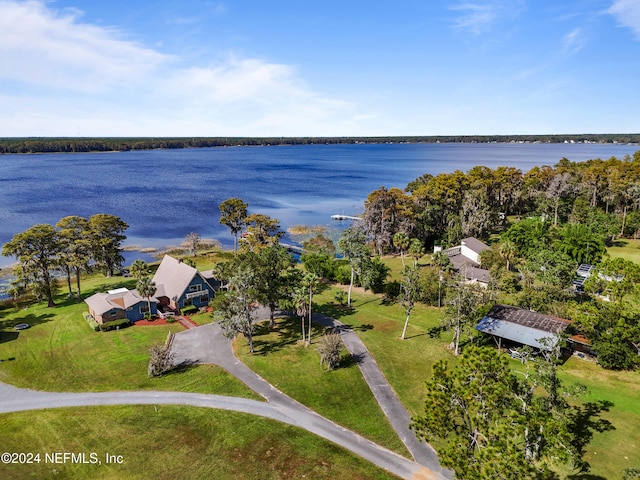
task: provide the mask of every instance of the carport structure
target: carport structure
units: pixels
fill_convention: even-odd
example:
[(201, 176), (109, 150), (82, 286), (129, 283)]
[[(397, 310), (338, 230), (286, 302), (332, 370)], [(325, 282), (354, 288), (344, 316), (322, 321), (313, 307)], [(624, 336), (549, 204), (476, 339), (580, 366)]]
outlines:
[(560, 334), (564, 332), (570, 322), (567, 320), (512, 306), (498, 304), (494, 306), (488, 313), (475, 327), (479, 331), (491, 335), (496, 339), (499, 348), (501, 348), (503, 339), (532, 347), (539, 350), (552, 350), (559, 341)]

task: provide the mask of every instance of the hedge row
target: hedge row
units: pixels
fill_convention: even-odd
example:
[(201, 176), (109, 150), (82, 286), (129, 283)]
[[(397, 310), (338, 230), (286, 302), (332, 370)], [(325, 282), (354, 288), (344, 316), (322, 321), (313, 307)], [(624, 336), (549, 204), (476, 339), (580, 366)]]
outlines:
[(131, 325), (131, 322), (127, 319), (120, 319), (113, 321), (104, 323), (100, 325), (99, 326), (100, 331), (105, 332), (103, 331), (108, 331), (120, 328), (125, 328)]

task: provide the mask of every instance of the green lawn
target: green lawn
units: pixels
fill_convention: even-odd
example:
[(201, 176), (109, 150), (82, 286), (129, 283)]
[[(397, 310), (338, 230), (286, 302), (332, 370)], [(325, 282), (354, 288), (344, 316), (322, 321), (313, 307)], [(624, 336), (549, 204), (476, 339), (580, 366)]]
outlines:
[[(322, 311), (354, 327), (404, 404), (412, 414), (422, 413), (424, 397), (424, 381), (430, 377), (432, 366), (436, 361), (445, 358), (453, 365), (457, 360), (446, 347), (452, 335), (446, 332), (439, 338), (431, 338), (429, 331), (439, 324), (443, 312), (434, 307), (417, 306), (411, 316), (406, 340), (400, 340), (404, 319), (404, 311), (398, 304), (387, 305), (381, 296), (359, 293), (355, 293), (352, 311), (336, 306), (334, 298), (334, 287), (315, 297), (319, 304), (317, 311)], [(620, 478), (623, 469), (632, 466), (640, 466), (640, 406), (637, 400), (640, 396), (640, 372), (609, 372), (593, 363), (571, 357), (561, 368), (561, 377), (569, 384), (578, 382), (586, 385), (590, 393), (580, 399), (585, 402), (607, 400), (613, 403), (613, 408), (601, 415), (615, 426), (615, 430), (594, 434), (585, 457), (592, 465), (591, 476), (571, 477), (575, 479), (594, 480)], [(519, 362), (512, 360), (514, 368), (518, 368)], [(564, 471), (564, 479), (573, 472)]]
[(432, 365), (438, 360), (445, 357), (455, 360), (449, 353), (447, 346), (450, 339), (446, 334), (440, 338), (432, 336), (432, 330), (439, 325), (443, 313), (439, 308), (416, 305), (412, 313), (407, 330), (405, 340), (401, 339), (405, 316), (404, 309), (397, 303), (389, 304), (382, 296), (355, 291), (352, 295), (352, 308), (341, 307), (335, 303), (334, 297), (336, 288), (332, 287), (315, 297), (319, 305), (316, 310), (338, 319), (342, 322), (353, 327), (372, 353), (387, 378), (411, 414), (421, 413), (424, 399), (424, 380), (430, 377)]
[[(121, 480), (251, 479), (260, 480), (298, 478), (360, 480), (397, 478), (347, 451), (305, 431), (253, 415), (192, 407), (159, 405), (155, 406), (124, 406), (42, 410), (1, 415), (0, 444), (3, 452), (25, 452), (40, 453), (40, 462), (27, 465), (8, 465), (0, 463), (0, 478), (84, 480), (88, 479)], [(95, 453), (101, 464), (46, 463), (45, 454), (54, 452), (82, 453)], [(106, 464), (106, 454), (123, 457), (122, 464)]]
[[(94, 332), (83, 318), (83, 313), (87, 311), (86, 303), (67, 299), (62, 295), (57, 298), (58, 306), (49, 309), (43, 302), (24, 308), (4, 307), (0, 312), (0, 380), (20, 387), (53, 391), (93, 391), (154, 389), (226, 394), (261, 399), (237, 380), (218, 367), (212, 366), (198, 366), (150, 380), (147, 376), (148, 350), (151, 345), (165, 342), (168, 332), (180, 332), (184, 328), (177, 324), (161, 326), (135, 326), (111, 332)], [(119, 277), (108, 279), (97, 275), (83, 283), (85, 297), (96, 291), (102, 291), (119, 286), (129, 286), (136, 281)], [(18, 332), (13, 331), (13, 326), (19, 323), (29, 323), (31, 328)]]
[(237, 354), (244, 363), (276, 387), (301, 403), (342, 426), (355, 431), (375, 442), (410, 458), (408, 452), (387, 420), (363, 378), (357, 366), (353, 363), (344, 349), (343, 358), (347, 359), (340, 368), (327, 372), (320, 364), (319, 343), (324, 327), (314, 326), (312, 345), (307, 347), (300, 343), (301, 336), (299, 319), (277, 319), (276, 327), (269, 332), (266, 323), (261, 324), (254, 338), (255, 354), (250, 354), (245, 340), (241, 338), (236, 341), (235, 346)]
[[(297, 430), (255, 418), (214, 411), (205, 411), (213, 419), (206, 432), (194, 427), (184, 427), (191, 433), (173, 436), (162, 426), (132, 420), (156, 411), (151, 407), (106, 407), (99, 416), (92, 408), (3, 415), (6, 426), (0, 434), (0, 444), (12, 449), (29, 445), (84, 450), (71, 440), (84, 438), (77, 418), (83, 418), (91, 446), (98, 445), (104, 430), (114, 430), (104, 444), (116, 454), (131, 453), (135, 461), (126, 466), (98, 472), (95, 478), (148, 478), (147, 473), (156, 478), (232, 478), (235, 471), (222, 439), (211, 435), (221, 432), (242, 444), (237, 464), (256, 463), (256, 470), (248, 469), (248, 478), (302, 477), (323, 478), (316, 470), (304, 470), (308, 457), (299, 456), (279, 437), (308, 437)], [(54, 391), (97, 391), (155, 389), (225, 394), (260, 399), (256, 394), (215, 366), (200, 366), (155, 379), (147, 378), (148, 347), (164, 341), (168, 332), (182, 330), (180, 325), (134, 327), (112, 332), (94, 333), (82, 317), (87, 305), (59, 296), (57, 308), (46, 308), (42, 303), (17, 309), (9, 307), (0, 308), (0, 381), (23, 387)], [(382, 414), (355, 365), (351, 364), (332, 372), (323, 372), (315, 346), (306, 348), (298, 344), (299, 322), (280, 323), (275, 331), (260, 330), (255, 338), (257, 354), (248, 355), (243, 341), (237, 344), (240, 357), (254, 370), (288, 394), (332, 420), (406, 456), (407, 452)], [(336, 304), (334, 297), (338, 287), (331, 286), (315, 296), (316, 309), (354, 328), (411, 414), (421, 414), (424, 400), (424, 381), (430, 377), (432, 365), (441, 358), (456, 361), (447, 347), (451, 335), (432, 336), (442, 317), (441, 309), (417, 305), (412, 314), (405, 341), (400, 338), (404, 321), (403, 307), (385, 302), (382, 296), (355, 291), (351, 310)], [(602, 416), (613, 423), (615, 430), (595, 435), (587, 450), (587, 459), (592, 465), (592, 477), (571, 477), (586, 479), (619, 478), (623, 468), (640, 465), (640, 406), (637, 401), (640, 391), (640, 372), (608, 372), (589, 362), (572, 358), (560, 370), (567, 383), (582, 382), (591, 391), (584, 401), (608, 400), (615, 405)], [(134, 287), (135, 280), (95, 276), (83, 281), (84, 296), (120, 286)], [(223, 465), (194, 461), (192, 477), (175, 477), (180, 465), (191, 464), (183, 445), (223, 459)], [(169, 407), (157, 407), (167, 414), (167, 425), (176, 427), (182, 414), (189, 419), (201, 417), (198, 409), (186, 409), (171, 413)], [(87, 467), (61, 466), (59, 478), (86, 478)], [(265, 437), (222, 423), (228, 415), (243, 425), (248, 424), (265, 429)], [(328, 468), (327, 478), (345, 478), (351, 457), (337, 473)], [(24, 477), (30, 470), (16, 474), (0, 469), (0, 478)], [(375, 469), (354, 478), (384, 478)], [(36, 470), (32, 478), (51, 477), (50, 470)], [(25, 322), (32, 328), (15, 333), (13, 325)], [(400, 257), (391, 259), (393, 274), (399, 273)], [(614, 248), (617, 253), (639, 247), (639, 243)], [(195, 318), (201, 324), (209, 321), (208, 315)], [(312, 436), (300, 442), (323, 442)], [(271, 458), (280, 466), (268, 467)], [(80, 410), (90, 413), (78, 417)]]
[(640, 239), (636, 240), (630, 239), (622, 239), (617, 241), (615, 245), (607, 248), (607, 251), (612, 259), (620, 257), (640, 264)]

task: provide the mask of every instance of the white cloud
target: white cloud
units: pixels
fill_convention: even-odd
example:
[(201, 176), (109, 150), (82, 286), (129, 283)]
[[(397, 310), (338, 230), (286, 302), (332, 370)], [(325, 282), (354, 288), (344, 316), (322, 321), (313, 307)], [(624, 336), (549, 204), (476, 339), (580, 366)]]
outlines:
[(475, 35), (480, 35), (491, 30), (498, 21), (505, 18), (512, 18), (518, 14), (523, 8), (523, 4), (521, 0), (486, 0), (482, 1), (466, 1), (455, 4), (450, 9), (461, 13), (455, 20), (455, 27), (461, 30), (469, 31)]
[(608, 13), (612, 14), (618, 21), (622, 25), (631, 29), (640, 41), (640, 1), (636, 0), (616, 0), (609, 9)]
[(323, 135), (365, 132), (351, 103), (330, 98), (309, 88), (292, 66), (268, 62), (263, 59), (228, 57), (208, 65), (180, 65), (185, 61), (127, 39), (122, 31), (83, 22), (80, 11), (55, 11), (45, 2), (0, 0), (0, 97), (4, 112), (0, 119), (0, 136), (57, 135), (79, 135), (87, 136), (120, 135)]
[(26, 84), (91, 92), (129, 83), (152, 71), (170, 57), (123, 39), (116, 30), (79, 23), (80, 13), (76, 10), (68, 10), (63, 13), (55, 12), (39, 1), (29, 1), (20, 3), (13, 1), (0, 1), (0, 59), (0, 79), (11, 80)]
[(584, 46), (585, 42), (584, 36), (582, 31), (580, 28), (576, 28), (563, 37), (563, 49), (565, 53), (574, 54), (581, 50)]

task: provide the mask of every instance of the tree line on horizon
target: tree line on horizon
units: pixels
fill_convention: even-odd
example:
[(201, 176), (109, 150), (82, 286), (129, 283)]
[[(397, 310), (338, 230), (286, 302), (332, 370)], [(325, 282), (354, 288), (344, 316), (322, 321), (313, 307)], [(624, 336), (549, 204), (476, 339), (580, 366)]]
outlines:
[(93, 137), (22, 137), (0, 138), (0, 154), (59, 153), (77, 153), (166, 149), (199, 148), (234, 146), (262, 146), (328, 144), (373, 144), (396, 143), (561, 143), (569, 142), (576, 143), (629, 144), (640, 143), (640, 134), (550, 134), (546, 135), (449, 135), (427, 136), (374, 136), (304, 137)]

